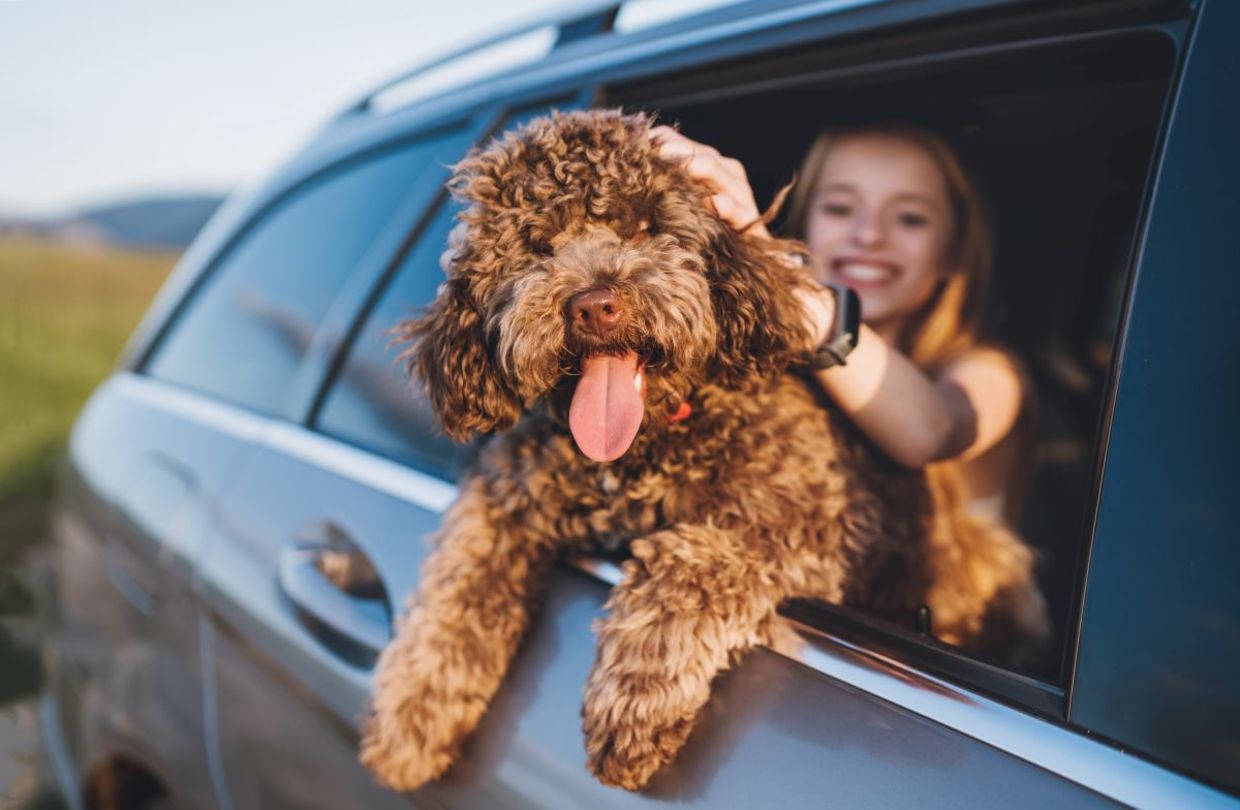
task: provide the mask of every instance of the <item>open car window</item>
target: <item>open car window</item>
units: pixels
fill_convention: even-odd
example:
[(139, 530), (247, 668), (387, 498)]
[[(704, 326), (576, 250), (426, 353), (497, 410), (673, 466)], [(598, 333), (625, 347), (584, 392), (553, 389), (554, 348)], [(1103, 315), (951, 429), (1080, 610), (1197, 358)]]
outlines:
[[(981, 51), (934, 49), (931, 36), (921, 57), (885, 58), (882, 43), (848, 49), (809, 46), (759, 59), (651, 78), (606, 88), (605, 103), (656, 112), (663, 123), (677, 123), (683, 133), (743, 162), (761, 210), (788, 181), (818, 134), (826, 129), (904, 123), (932, 131), (950, 143), (978, 183), (992, 221), (995, 255), (985, 309), (985, 334), (1013, 351), (1028, 373), (1033, 414), (1032, 446), (1021, 484), (1023, 507), (1016, 529), (1036, 553), (1038, 582), (1050, 608), (1054, 636), (1051, 648), (1020, 671), (1054, 688), (1064, 682), (1097, 488), (1097, 471), (1114, 356), (1142, 205), (1176, 56), (1175, 40), (1160, 31), (1145, 29), (1005, 45)], [(884, 637), (905, 648), (943, 647), (918, 635), (915, 615), (896, 626), (832, 610), (832, 629), (847, 626), (869, 638)]]

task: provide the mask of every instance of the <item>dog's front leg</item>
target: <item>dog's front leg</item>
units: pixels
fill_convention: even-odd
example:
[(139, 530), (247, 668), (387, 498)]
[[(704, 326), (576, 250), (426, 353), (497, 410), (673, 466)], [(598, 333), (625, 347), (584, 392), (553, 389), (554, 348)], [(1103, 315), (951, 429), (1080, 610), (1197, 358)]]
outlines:
[(625, 578), (614, 588), (607, 605), (608, 614), (598, 625), (598, 655), (586, 688), (583, 714), (589, 767), (602, 782), (632, 790), (642, 788), (659, 768), (671, 760), (683, 745), (703, 704), (708, 700), (712, 680), (751, 647), (766, 640), (776, 607), (785, 595), (772, 566), (736, 535), (711, 526), (679, 526), (632, 542), (633, 559), (624, 563)]
[(555, 545), (545, 537), (522, 530), (521, 520), (492, 502), (481, 479), (470, 480), (446, 516), (433, 551), (424, 564), (418, 590), (410, 602), (407, 616), (398, 623), (396, 636), (381, 655), (375, 672), (371, 710), (361, 747), (361, 760), (384, 784), (408, 791), (441, 775), (453, 763), (462, 742), (478, 724), (506, 672), (512, 656), (526, 628), (540, 580), (554, 559)]

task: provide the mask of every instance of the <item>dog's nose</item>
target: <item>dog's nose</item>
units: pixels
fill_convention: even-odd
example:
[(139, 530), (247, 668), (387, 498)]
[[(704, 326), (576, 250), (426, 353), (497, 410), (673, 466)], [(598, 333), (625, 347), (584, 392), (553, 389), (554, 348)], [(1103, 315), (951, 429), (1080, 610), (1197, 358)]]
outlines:
[(600, 338), (606, 337), (618, 324), (623, 313), (617, 298), (610, 290), (596, 289), (574, 295), (569, 304), (569, 313), (573, 328)]

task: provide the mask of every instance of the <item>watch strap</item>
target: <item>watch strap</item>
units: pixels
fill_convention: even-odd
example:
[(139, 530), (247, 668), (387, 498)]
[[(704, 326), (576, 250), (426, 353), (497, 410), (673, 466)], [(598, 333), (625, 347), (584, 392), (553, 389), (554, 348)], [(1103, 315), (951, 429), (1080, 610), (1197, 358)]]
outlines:
[(806, 365), (815, 370), (821, 370), (837, 366), (846, 365), (846, 358), (857, 345), (861, 322), (860, 301), (855, 291), (845, 285), (829, 284), (835, 298), (835, 307), (832, 328), (820, 346), (806, 356)]

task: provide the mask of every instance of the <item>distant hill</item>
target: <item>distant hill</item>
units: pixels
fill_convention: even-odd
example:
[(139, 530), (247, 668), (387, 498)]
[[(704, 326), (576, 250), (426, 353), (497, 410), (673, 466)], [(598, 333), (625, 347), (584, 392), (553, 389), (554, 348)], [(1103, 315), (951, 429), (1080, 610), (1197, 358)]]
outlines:
[(68, 241), (101, 242), (129, 247), (179, 250), (187, 246), (224, 199), (222, 195), (196, 194), (155, 196), (92, 206), (60, 219), (48, 220), (0, 219), (0, 232), (28, 233)]
[(185, 248), (223, 201), (222, 195), (195, 195), (190, 196), (154, 197), (97, 206), (82, 210), (63, 224), (85, 226), (99, 230), (104, 241), (129, 246), (164, 248)]

